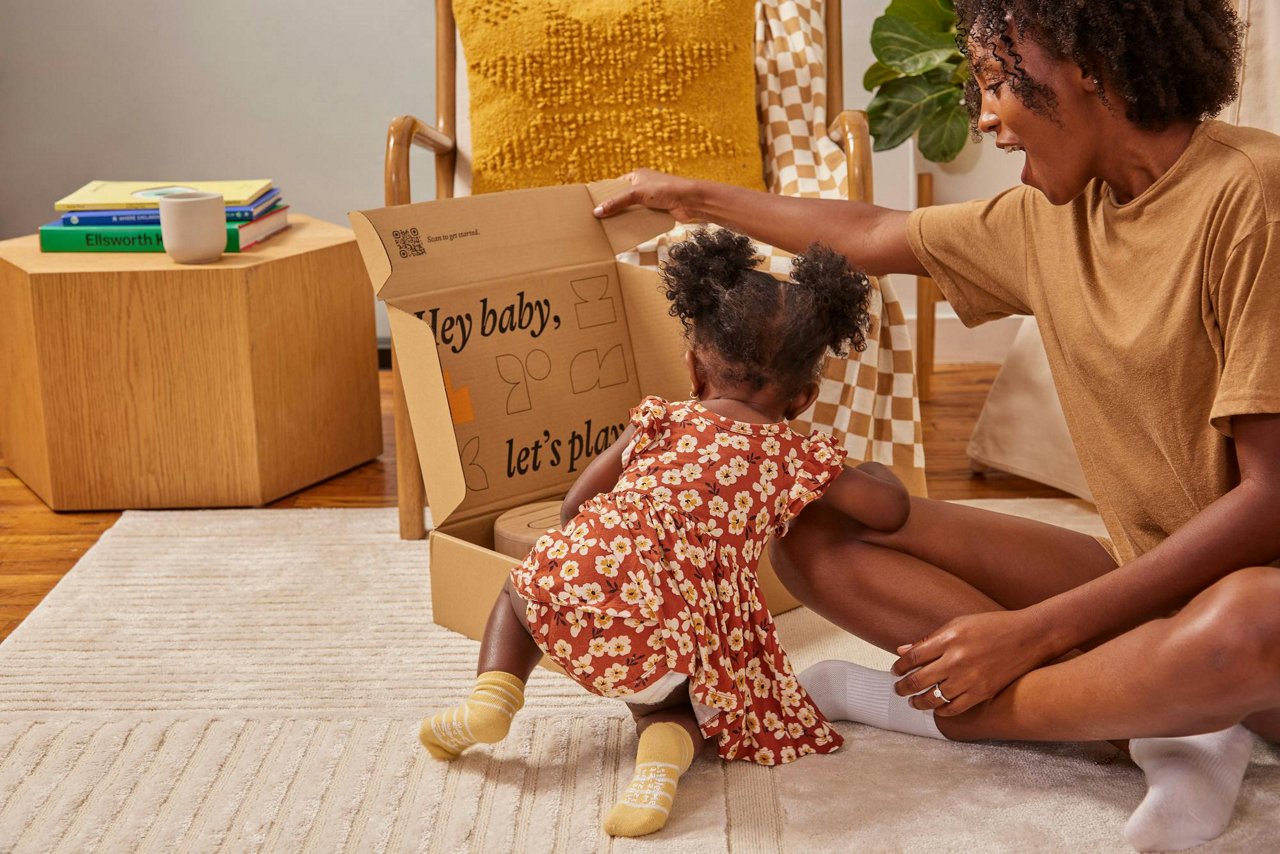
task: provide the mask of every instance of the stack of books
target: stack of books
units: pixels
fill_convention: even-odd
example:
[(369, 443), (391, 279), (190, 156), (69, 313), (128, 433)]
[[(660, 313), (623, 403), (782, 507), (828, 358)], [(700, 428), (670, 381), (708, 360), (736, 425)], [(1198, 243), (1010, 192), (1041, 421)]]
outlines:
[(39, 228), (41, 250), (47, 252), (163, 252), (159, 214), (159, 198), (179, 192), (202, 191), (221, 193), (226, 206), (227, 232), (226, 252), (239, 252), (288, 227), (288, 207), (270, 179), (179, 182), (93, 181), (55, 203), (55, 210), (62, 212), (60, 218)]

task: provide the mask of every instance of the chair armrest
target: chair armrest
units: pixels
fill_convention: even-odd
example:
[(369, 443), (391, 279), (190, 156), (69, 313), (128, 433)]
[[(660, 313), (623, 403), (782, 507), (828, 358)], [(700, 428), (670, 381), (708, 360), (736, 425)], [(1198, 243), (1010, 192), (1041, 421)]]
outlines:
[(409, 203), (411, 199), (409, 171), (409, 153), (412, 146), (417, 145), (432, 151), (436, 156), (451, 155), (455, 152), (455, 142), (451, 137), (411, 115), (402, 115), (394, 118), (388, 127), (386, 156), (384, 169), (385, 203), (389, 206)]
[(867, 114), (860, 110), (847, 110), (840, 113), (833, 122), (829, 132), (832, 139), (840, 143), (846, 154), (848, 169), (848, 199), (871, 203), (874, 199), (871, 164), (871, 144)]

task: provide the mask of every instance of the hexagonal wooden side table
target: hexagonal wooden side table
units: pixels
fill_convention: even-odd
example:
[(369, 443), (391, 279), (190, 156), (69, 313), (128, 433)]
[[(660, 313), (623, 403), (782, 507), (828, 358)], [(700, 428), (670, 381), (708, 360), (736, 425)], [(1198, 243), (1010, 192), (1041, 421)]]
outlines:
[(350, 230), (299, 215), (290, 229), (242, 253), (225, 255), (212, 265), (178, 266), (162, 253), (41, 253), (34, 235), (0, 242), (0, 445), (11, 470), (54, 510), (199, 507), (260, 505), (376, 457), (382, 448), (372, 291)]

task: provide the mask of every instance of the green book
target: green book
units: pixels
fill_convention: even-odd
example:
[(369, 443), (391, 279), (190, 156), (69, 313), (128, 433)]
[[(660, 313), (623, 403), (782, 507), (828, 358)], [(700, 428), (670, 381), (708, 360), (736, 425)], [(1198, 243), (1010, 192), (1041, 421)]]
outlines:
[[(45, 252), (164, 252), (160, 225), (71, 226), (63, 224), (60, 219), (38, 228), (41, 250)], [(246, 222), (231, 221), (226, 223), (227, 239), (225, 252), (238, 252), (288, 227), (288, 205), (277, 205), (258, 219)]]

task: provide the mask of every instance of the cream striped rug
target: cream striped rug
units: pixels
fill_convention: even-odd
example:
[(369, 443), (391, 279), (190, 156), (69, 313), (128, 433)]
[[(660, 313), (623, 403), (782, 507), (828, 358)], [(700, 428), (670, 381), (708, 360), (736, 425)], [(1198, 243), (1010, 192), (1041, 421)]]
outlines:
[[(431, 761), (415, 742), (418, 718), (459, 698), (470, 684), (478, 645), (431, 625), (425, 544), (399, 541), (394, 509), (126, 513), (0, 648), (0, 852), (86, 851), (683, 851), (929, 851), (1126, 850), (1119, 829), (1143, 793), (1139, 772), (1105, 747), (956, 746), (841, 724), (846, 749), (774, 770), (701, 758), (684, 781), (668, 829), (649, 839), (611, 841), (600, 832), (601, 817), (629, 776), (635, 737), (622, 705), (591, 697), (563, 678), (541, 671), (531, 681), (528, 704), (507, 742), (448, 765)], [(1275, 751), (1259, 747), (1235, 822), (1216, 849), (1257, 850), (1280, 839), (1280, 769)], [(780, 617), (785, 640), (799, 666), (834, 655), (880, 664), (887, 659), (802, 611)], [(1080, 502), (1023, 502), (993, 506), (1089, 529), (1097, 520)]]

